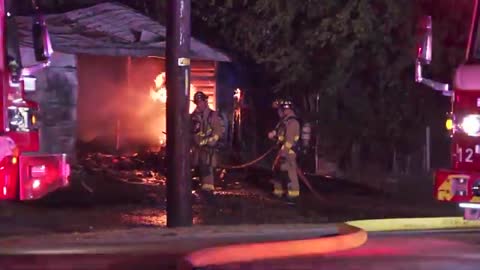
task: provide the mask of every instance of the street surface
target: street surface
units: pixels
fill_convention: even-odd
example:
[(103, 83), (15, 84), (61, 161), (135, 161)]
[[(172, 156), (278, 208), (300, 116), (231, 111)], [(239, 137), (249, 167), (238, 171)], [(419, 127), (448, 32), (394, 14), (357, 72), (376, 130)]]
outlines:
[[(386, 269), (401, 270), (405, 269), (438, 270), (472, 270), (477, 269), (480, 262), (480, 231), (462, 232), (448, 232), (434, 232), (421, 233), (417, 232), (380, 234), (370, 235), (368, 241), (364, 246), (352, 250), (314, 257), (291, 258), (282, 260), (260, 261), (248, 263), (211, 266), (205, 269), (214, 270), (238, 270), (262, 270), (266, 269), (279, 270), (301, 269), (306, 270), (314, 269), (353, 270), (361, 269), (370, 270), (382, 270)], [(151, 248), (149, 252), (139, 252), (134, 245), (142, 244), (130, 238), (131, 245), (125, 242), (128, 238), (123, 238), (118, 242), (123, 251), (119, 254), (108, 252), (101, 254), (91, 255), (92, 247), (89, 254), (73, 253), (69, 250), (69, 255), (32, 255), (0, 256), (0, 265), (2, 270), (31, 270), (41, 269), (45, 270), (56, 269), (54, 270), (72, 269), (104, 270), (111, 269), (121, 270), (144, 269), (174, 269), (181, 255), (168, 252), (168, 250), (175, 250), (174, 246), (157, 248), (162, 254), (154, 253)], [(80, 237), (80, 241), (73, 237), (69, 240), (80, 243), (93, 242), (102, 247), (102, 236), (89, 235)], [(53, 237), (53, 241), (59, 242), (66, 241), (63, 236), (59, 238)], [(37, 244), (41, 242), (27, 239), (26, 246), (31, 247), (30, 241)], [(112, 239), (108, 238), (104, 240), (111, 244)], [(131, 248), (131, 252), (124, 250), (124, 248)], [(2, 243), (8, 246), (9, 242)]]
[(262, 269), (289, 270), (325, 269), (334, 270), (383, 270), (387, 269), (398, 270), (414, 270), (418, 269), (425, 270), (474, 270), (479, 269), (480, 261), (480, 231), (464, 233), (435, 233), (419, 234), (415, 233), (397, 234), (370, 235), (367, 244), (357, 249), (314, 258), (298, 258), (292, 259), (220, 266), (212, 268), (226, 270), (258, 270)]

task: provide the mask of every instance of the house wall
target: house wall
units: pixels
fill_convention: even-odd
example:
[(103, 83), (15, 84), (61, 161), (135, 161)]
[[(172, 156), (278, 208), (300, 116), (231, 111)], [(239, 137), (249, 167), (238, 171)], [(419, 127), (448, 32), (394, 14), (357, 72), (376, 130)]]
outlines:
[[(40, 129), (40, 151), (47, 153), (64, 153), (68, 154), (70, 161), (74, 163), (76, 159), (75, 151), (77, 115), (76, 110), (78, 93), (77, 66), (75, 55), (66, 54), (55, 52), (52, 57), (50, 66), (34, 74), (37, 79), (37, 88), (35, 92), (26, 92), (26, 98), (39, 103), (40, 109), (39, 121)], [(23, 66), (30, 66), (36, 63), (32, 49), (26, 48), (21, 48)]]
[[(193, 97), (194, 91), (202, 91), (209, 96), (209, 103), (210, 107), (214, 109), (218, 109), (218, 99), (216, 78), (217, 74), (216, 63), (212, 61), (192, 61), (191, 70), (191, 82), (194, 86), (194, 89), (191, 89), (191, 94)], [(191, 103), (190, 105), (193, 109), (194, 105), (195, 104)]]

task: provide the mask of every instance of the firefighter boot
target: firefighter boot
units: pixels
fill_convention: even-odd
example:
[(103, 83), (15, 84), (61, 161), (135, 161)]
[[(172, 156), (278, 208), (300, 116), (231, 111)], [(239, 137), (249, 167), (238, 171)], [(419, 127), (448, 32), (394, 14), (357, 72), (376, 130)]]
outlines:
[(298, 189), (294, 188), (293, 188), (291, 184), (289, 184), (286, 198), (287, 203), (291, 204), (295, 204), (298, 202), (300, 193)]
[(287, 200), (292, 203), (296, 202), (300, 195), (300, 188), (298, 178), (297, 171), (295, 166), (292, 166), (288, 168), (288, 177), (289, 181), (287, 189), (288, 189), (287, 194)]
[(199, 167), (199, 174), (201, 182), (201, 190), (207, 192), (213, 192), (214, 190), (214, 181), (213, 168), (206, 165), (203, 165)]
[(282, 198), (285, 194), (286, 188), (286, 184), (288, 180), (288, 176), (286, 172), (282, 171), (277, 171), (275, 174), (275, 178), (273, 182), (273, 195), (278, 198)]
[(202, 177), (202, 183), (201, 190), (207, 192), (213, 193), (215, 188), (214, 183), (214, 176), (210, 169), (210, 173), (207, 175)]
[(214, 183), (214, 179), (213, 168), (211, 167), (204, 166), (201, 171), (201, 188), (199, 192), (200, 198), (210, 204), (215, 203), (214, 200), (214, 190), (215, 188)]
[(284, 191), (282, 183), (277, 180), (273, 180), (273, 191), (272, 193), (275, 197), (280, 198), (283, 196), (284, 192)]

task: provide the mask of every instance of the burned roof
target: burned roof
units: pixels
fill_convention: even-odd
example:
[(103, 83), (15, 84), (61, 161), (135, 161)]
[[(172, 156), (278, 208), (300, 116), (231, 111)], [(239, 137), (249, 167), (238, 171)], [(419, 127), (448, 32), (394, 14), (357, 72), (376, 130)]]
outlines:
[[(46, 19), (54, 51), (72, 54), (83, 54), (117, 56), (134, 56), (139, 57), (154, 56), (165, 57), (166, 27), (135, 10), (121, 4), (108, 2), (96, 5), (88, 8), (80, 9), (60, 14), (47, 15)], [(191, 59), (206, 60), (229, 62), (230, 58), (223, 53), (203, 43), (192, 37), (191, 42)], [(32, 47), (31, 30), (31, 17), (16, 17), (19, 28), (21, 46)]]

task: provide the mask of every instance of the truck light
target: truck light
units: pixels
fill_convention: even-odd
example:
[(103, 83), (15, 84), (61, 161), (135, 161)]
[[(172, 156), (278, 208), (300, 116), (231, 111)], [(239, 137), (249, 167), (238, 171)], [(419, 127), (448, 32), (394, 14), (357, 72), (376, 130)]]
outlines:
[(17, 157), (12, 157), (12, 161), (11, 159), (12, 164), (16, 164), (18, 161)]
[(448, 120), (447, 118), (445, 125), (447, 130), (449, 130), (449, 131), (453, 129), (453, 121), (450, 117)]
[(40, 178), (45, 176), (46, 174), (46, 166), (44, 165), (41, 165), (37, 166), (31, 166), (30, 169), (30, 177), (35, 178)]
[(68, 181), (69, 176), (70, 178), (71, 173), (71, 169), (70, 164), (66, 163), (68, 164), (64, 164), (64, 166), (62, 166), (61, 171), (64, 182), (67, 183)]
[(472, 209), (480, 209), (480, 204), (470, 203), (461, 203), (460, 202), (459, 207), (463, 208)]
[(40, 180), (37, 179), (33, 181), (32, 186), (33, 189), (36, 189), (40, 187)]
[(472, 190), (471, 191), (473, 196), (478, 197), (480, 196), (480, 179), (478, 179), (474, 182), (473, 182), (472, 186)]
[(7, 194), (7, 188), (5, 185), (3, 188), (3, 195), (6, 196)]
[(33, 108), (18, 106), (8, 106), (8, 124), (7, 128), (10, 130), (20, 132), (27, 132), (37, 128), (34, 124), (37, 122), (36, 115), (37, 111)]
[(456, 177), (451, 180), (452, 182), (452, 193), (456, 195), (457, 196), (466, 196), (468, 192), (468, 178), (459, 176), (461, 177)]
[(30, 75), (24, 74), (23, 78), (22, 76), (24, 83), (24, 90), (27, 92), (32, 92), (36, 90), (36, 79), (34, 76)]
[(472, 136), (480, 136), (480, 115), (476, 114), (472, 114), (464, 117), (461, 126), (462, 129), (467, 135)]

